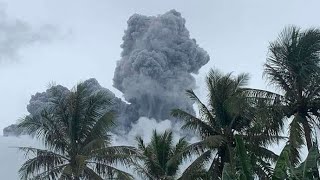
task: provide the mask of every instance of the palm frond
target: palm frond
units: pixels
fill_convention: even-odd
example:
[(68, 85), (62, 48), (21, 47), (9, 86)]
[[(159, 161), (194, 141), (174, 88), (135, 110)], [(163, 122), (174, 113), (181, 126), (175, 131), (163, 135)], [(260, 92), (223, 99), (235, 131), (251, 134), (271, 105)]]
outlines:
[(294, 175), (295, 174), (289, 172), (293, 172), (293, 168), (294, 168), (291, 162), (290, 161), (290, 157), (289, 157), (291, 153), (291, 148), (289, 144), (287, 144), (284, 148), (280, 154), (275, 166), (274, 171), (272, 178), (272, 180), (275, 180), (288, 179), (290, 175), (292, 178)]
[(213, 149), (213, 150), (218, 148), (222, 146), (226, 141), (226, 140), (223, 136), (219, 135), (212, 135), (214, 136), (209, 136), (205, 138), (206, 139), (194, 143), (186, 147), (186, 151), (185, 149), (186, 154), (192, 155), (193, 154), (201, 154), (207, 150), (208, 149)]
[(296, 165), (300, 162), (300, 158), (299, 151), (300, 149), (304, 143), (303, 138), (303, 128), (300, 122), (301, 122), (299, 118), (302, 118), (298, 115), (294, 117), (294, 118), (290, 124), (289, 139), (290, 155), (289, 153), (290, 161), (294, 164), (292, 165)]
[(92, 122), (91, 127), (89, 127), (87, 131), (88, 131), (83, 140), (82, 143), (85, 145), (92, 141), (96, 139), (105, 139), (107, 143), (108, 140), (109, 142), (109, 137), (105, 134), (107, 134), (106, 132), (110, 131), (112, 127), (116, 126), (115, 125), (114, 120), (114, 113), (111, 111), (106, 113), (105, 114), (93, 123)]
[(236, 135), (235, 137), (236, 145), (236, 150), (237, 156), (239, 159), (241, 172), (245, 178), (246, 179), (248, 180), (253, 179), (253, 175), (252, 168), (250, 162), (249, 155), (248, 157), (247, 151), (245, 147), (244, 141), (242, 140), (240, 136)]
[(130, 161), (131, 163), (131, 158), (135, 155), (137, 150), (133, 147), (129, 146), (108, 146), (110, 147), (106, 147), (94, 150), (95, 151), (92, 151), (88, 157), (89, 161), (100, 163), (99, 162), (105, 163), (112, 164), (114, 164), (129, 165)]
[(93, 168), (92, 169), (94, 172), (102, 177), (109, 177), (119, 179), (128, 180), (132, 180), (133, 178), (134, 177), (130, 174), (124, 171), (114, 167), (108, 164), (103, 163), (99, 163), (95, 162), (94, 163), (90, 163), (90, 164)]
[(303, 162), (295, 169), (295, 173), (299, 178), (304, 179), (316, 179), (319, 173), (318, 166), (318, 161), (320, 156), (318, 148), (315, 146), (313, 146), (309, 151), (307, 157), (304, 162)]
[(175, 117), (181, 119), (185, 120), (185, 124), (181, 127), (184, 129), (187, 129), (194, 130), (200, 134), (200, 135), (206, 137), (204, 136), (219, 134), (219, 130), (215, 127), (210, 126), (208, 123), (182, 110), (178, 109), (174, 109), (171, 114)]
[(60, 175), (60, 178), (62, 173), (64, 169), (64, 168), (68, 166), (68, 164), (63, 164), (65, 165), (56, 166), (46, 171), (44, 171), (38, 174), (33, 177), (28, 179), (29, 180), (50, 180), (58, 178)]
[(195, 101), (198, 105), (198, 106), (200, 113), (199, 113), (202, 118), (203, 116), (203, 119), (208, 120), (208, 122), (217, 126), (220, 127), (219, 123), (218, 125), (217, 123), (218, 123), (215, 119), (212, 113), (209, 108), (205, 106), (205, 105), (194, 92), (193, 90), (187, 90), (186, 93), (189, 97), (191, 100)]
[(235, 179), (235, 172), (233, 172), (233, 171), (230, 164), (229, 163), (225, 163), (224, 168), (223, 166), (222, 176), (221, 180), (231, 180)]
[(180, 180), (191, 180), (203, 177), (207, 176), (206, 175), (205, 167), (210, 160), (211, 158), (211, 154), (212, 154), (211, 150), (209, 150), (203, 153), (192, 162), (184, 171), (179, 179)]
[[(47, 177), (57, 177), (58, 173), (62, 170), (61, 169), (56, 167), (62, 167), (66, 164), (69, 159), (59, 154), (46, 150), (28, 147), (19, 147), (18, 149), (21, 151), (25, 152), (25, 156), (27, 157), (31, 154), (33, 154), (36, 156), (30, 159), (29, 159), (24, 163), (23, 164), (19, 170), (19, 174), (21, 178), (22, 179), (26, 179), (33, 178), (37, 177), (37, 175), (43, 176), (47, 175)], [(46, 172), (48, 173), (43, 173)]]
[(83, 177), (87, 178), (85, 179), (96, 180), (104, 180), (104, 178), (103, 178), (99, 175), (92, 169), (88, 167), (85, 167), (83, 173)]
[(36, 136), (37, 138), (41, 139), (45, 146), (47, 146), (56, 150), (57, 151), (61, 152), (65, 151), (65, 148), (68, 143), (68, 140), (66, 134), (66, 130), (62, 124), (51, 114), (50, 113), (51, 109), (45, 109), (41, 112), (41, 116), (26, 116), (22, 122), (18, 124), (18, 128), (25, 132), (26, 133), (32, 136)]

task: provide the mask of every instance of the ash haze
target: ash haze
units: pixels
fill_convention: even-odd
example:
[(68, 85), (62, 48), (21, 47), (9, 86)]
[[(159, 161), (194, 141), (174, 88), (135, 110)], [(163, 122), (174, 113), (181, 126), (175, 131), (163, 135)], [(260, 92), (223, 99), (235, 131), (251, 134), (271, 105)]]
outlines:
[[(102, 86), (111, 90), (118, 97), (123, 98), (122, 92), (113, 87), (113, 79), (117, 61), (121, 59), (122, 48), (120, 46), (129, 17), (135, 14), (154, 16), (176, 9), (186, 21), (185, 25), (190, 34), (190, 38), (196, 39), (198, 45), (208, 53), (211, 60), (199, 70), (199, 75), (194, 76), (197, 81), (197, 94), (204, 98), (203, 79), (206, 72), (213, 67), (218, 68), (225, 72), (247, 72), (251, 74), (251, 87), (266, 89), (265, 82), (262, 78), (262, 65), (265, 61), (269, 41), (274, 40), (279, 32), (288, 24), (294, 24), (304, 28), (320, 26), (320, 2), (315, 0), (306, 2), (294, 0), (276, 1), (278, 0), (260, 1), (247, 0), (237, 1), (220, 1), (208, 0), (200, 1), (170, 0), (154, 1), (143, 0), (127, 1), (107, 1), (97, 0), (87, 1), (71, 0), (67, 1), (61, 0), (30, 0), (26, 1), (16, 0), (3, 0), (0, 10), (0, 81), (2, 85), (0, 96), (0, 129), (14, 123), (20, 118), (28, 114), (27, 109), (31, 95), (45, 91), (51, 82), (70, 88), (80, 81), (84, 81), (90, 78), (96, 78)], [(16, 172), (23, 159), (9, 146), (28, 145), (37, 144), (27, 138), (8, 138), (0, 137), (0, 169), (1, 179), (15, 180), (18, 176)], [(56, 28), (64, 32), (63, 38), (56, 36)], [(150, 123), (144, 125), (151, 129), (156, 124)], [(165, 128), (169, 126), (163, 123), (158, 125)]]

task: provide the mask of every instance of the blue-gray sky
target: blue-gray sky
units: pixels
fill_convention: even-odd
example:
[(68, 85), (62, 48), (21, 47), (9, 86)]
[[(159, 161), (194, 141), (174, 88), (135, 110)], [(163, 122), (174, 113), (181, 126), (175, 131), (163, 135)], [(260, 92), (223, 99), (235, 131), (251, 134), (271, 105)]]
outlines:
[[(141, 0), (129, 0), (125, 1), (115, 0), (30, 0), (26, 1), (16, 0), (3, 0), (6, 16), (13, 21), (18, 19), (24, 22), (37, 32), (44, 26), (48, 24), (55, 27), (57, 32), (52, 34), (49, 42), (25, 43), (18, 47), (17, 57), (0, 62), (0, 81), (2, 85), (0, 92), (0, 130), (13, 123), (27, 113), (26, 108), (31, 95), (45, 90), (50, 82), (55, 82), (71, 88), (79, 81), (94, 77), (104, 86), (114, 91), (120, 97), (121, 93), (112, 87), (112, 80), (116, 62), (120, 57), (122, 39), (128, 18), (135, 13), (150, 15), (162, 14), (172, 9), (179, 11), (186, 20), (186, 25), (190, 32), (191, 37), (196, 39), (198, 44), (209, 53), (211, 60), (206, 66), (201, 69), (200, 74), (197, 78), (199, 80), (203, 79), (205, 73), (212, 67), (218, 68), (225, 72), (232, 71), (236, 73), (248, 71), (251, 75), (251, 87), (266, 88), (265, 82), (262, 78), (262, 66), (265, 61), (269, 42), (275, 39), (280, 31), (287, 25), (294, 24), (303, 28), (314, 27), (320, 27), (320, 1), (276, 0), (261, 1), (249, 0), (236, 1), (226, 0), (221, 1), (213, 0), (192, 1), (180, 0), (163, 0), (159, 1)], [(5, 166), (2, 159), (0, 159), (0, 167)], [(8, 175), (8, 179), (16, 176)], [(198, 93), (204, 93), (201, 89)]]

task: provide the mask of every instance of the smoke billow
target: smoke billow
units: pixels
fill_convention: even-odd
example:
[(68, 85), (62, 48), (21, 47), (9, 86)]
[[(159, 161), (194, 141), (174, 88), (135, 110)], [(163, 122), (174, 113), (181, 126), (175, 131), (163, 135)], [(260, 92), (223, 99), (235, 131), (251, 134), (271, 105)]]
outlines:
[[(111, 98), (114, 102), (112, 108), (118, 115), (116, 121), (119, 127), (113, 131), (113, 145), (135, 145), (135, 136), (142, 136), (146, 143), (150, 141), (153, 128), (162, 133), (166, 130), (170, 130), (174, 133), (175, 143), (180, 137), (184, 137), (186, 133), (180, 130), (181, 124), (178, 122), (173, 122), (169, 114), (170, 110), (174, 108), (179, 108), (194, 114), (192, 106), (193, 102), (188, 99), (185, 94), (185, 90), (195, 88), (195, 79), (191, 74), (197, 74), (199, 69), (209, 61), (209, 56), (203, 49), (199, 47), (194, 39), (191, 39), (188, 31), (185, 26), (185, 21), (178, 12), (172, 10), (164, 14), (151, 17), (135, 14), (128, 21), (128, 27), (123, 38), (122, 51), (121, 58), (118, 62), (114, 76), (114, 86), (122, 92), (129, 104), (116, 97), (114, 93), (100, 85), (96, 79), (88, 79), (82, 83), (90, 93), (95, 93), (103, 91), (105, 95)], [(30, 100), (27, 109), (30, 116), (38, 116), (44, 108), (50, 107), (53, 99), (58, 97), (62, 98), (67, 97), (70, 92), (69, 88), (59, 85), (51, 87), (44, 92), (33, 95)], [(14, 135), (19, 135), (15, 124), (4, 129), (3, 133), (5, 136)], [(2, 31), (0, 28), (0, 53), (3, 52), (1, 35)], [(194, 136), (188, 140), (193, 143), (198, 140), (198, 137)], [(1, 13), (0, 15), (0, 26), (1, 28)], [(6, 149), (4, 152), (12, 153)], [(180, 168), (184, 169), (187, 164)]]
[[(119, 134), (129, 132), (132, 126), (141, 117), (145, 117), (159, 121), (172, 119), (169, 112), (174, 108), (179, 108), (194, 114), (193, 103), (184, 93), (188, 89), (194, 89), (196, 84), (195, 79), (191, 74), (197, 74), (199, 69), (209, 61), (209, 56), (206, 51), (199, 47), (194, 39), (191, 39), (188, 31), (185, 26), (185, 20), (178, 11), (172, 10), (162, 15), (156, 16), (145, 16), (136, 14), (130, 17), (128, 21), (128, 27), (123, 38), (121, 58), (118, 62), (114, 75), (114, 86), (122, 92), (129, 104), (116, 97), (114, 93), (107, 89), (102, 87), (95, 79), (90, 79), (82, 83), (93, 93), (100, 91), (104, 91), (107, 95), (113, 99), (114, 104), (112, 108), (116, 111), (118, 127), (117, 130)], [(67, 95), (70, 91), (65, 87), (58, 85), (52, 87), (45, 92), (35, 94), (31, 98), (27, 108), (29, 113), (34, 116), (39, 114), (45, 107), (50, 106), (51, 98), (55, 98), (57, 93), (62, 97)], [(4, 129), (4, 135), (14, 134), (15, 124)]]
[(194, 39), (190, 38), (189, 32), (185, 26), (185, 19), (181, 17), (180, 13), (174, 10), (172, 10), (162, 15), (156, 16), (145, 16), (136, 14), (130, 17), (128, 21), (128, 27), (123, 38), (121, 58), (117, 65), (114, 76), (114, 86), (122, 92), (126, 100), (136, 107), (139, 115), (160, 120), (168, 119), (170, 110), (174, 108), (180, 108), (193, 113), (192, 102), (185, 96), (185, 90), (195, 88), (195, 78), (191, 75), (198, 73), (198, 70), (209, 61), (209, 56), (206, 51), (199, 47)]
[(34, 95), (32, 95), (28, 105), (27, 104), (27, 109), (30, 114), (34, 116), (39, 115), (41, 112), (43, 110), (51, 105), (52, 100), (59, 96), (59, 97), (63, 97), (67, 96), (70, 91), (65, 87), (60, 85), (56, 85), (51, 87), (44, 92), (40, 93), (39, 92)]
[[(81, 83), (87, 89), (88, 93), (92, 94), (96, 93), (101, 92), (113, 101), (111, 109), (116, 112), (117, 117), (116, 121), (118, 125), (115, 131), (124, 132), (128, 131), (133, 119), (137, 120), (139, 117), (137, 113), (136, 109), (124, 102), (119, 98), (115, 96), (115, 94), (108, 89), (101, 86), (96, 79), (92, 78)], [(68, 88), (61, 85), (54, 85), (49, 88), (44, 92), (39, 93), (39, 92), (34, 95), (32, 95), (28, 105), (27, 104), (27, 109), (29, 113), (28, 117), (29, 116), (39, 116), (44, 109), (48, 108), (55, 105), (52, 103), (56, 98), (65, 99), (71, 91)], [(18, 125), (14, 124), (4, 128), (3, 132), (4, 136), (16, 136), (22, 133), (17, 130), (17, 126)]]

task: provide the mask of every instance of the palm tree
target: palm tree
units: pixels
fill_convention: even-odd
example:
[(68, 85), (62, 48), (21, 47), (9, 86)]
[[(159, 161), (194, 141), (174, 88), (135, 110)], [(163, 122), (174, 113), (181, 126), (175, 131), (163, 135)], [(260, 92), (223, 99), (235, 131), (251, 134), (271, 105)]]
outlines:
[(30, 115), (25, 117), (19, 125), (24, 132), (35, 137), (43, 142), (46, 149), (42, 149), (29, 147), (20, 147), (19, 149), (25, 152), (28, 159), (21, 167), (19, 171), (21, 179), (58, 179), (75, 180), (86, 179), (101, 180), (108, 178), (115, 177), (119, 179), (132, 179), (131, 175), (115, 167), (118, 163), (125, 164), (130, 161), (129, 155), (135, 152), (132, 147), (122, 146), (111, 146), (111, 137), (107, 133), (114, 125), (114, 115), (110, 106), (112, 103), (108, 95), (103, 92), (90, 93), (87, 87), (80, 83), (65, 96), (60, 93), (55, 93), (53, 88), (54, 97), (50, 101), (50, 106), (44, 107), (42, 111), (39, 115)]
[[(139, 153), (138, 160), (139, 162), (135, 163), (135, 170), (139, 173), (142, 178), (152, 180), (170, 180), (177, 179), (179, 167), (182, 163), (185, 157), (185, 148), (189, 145), (185, 138), (180, 138), (178, 142), (174, 145), (173, 139), (173, 135), (171, 131), (166, 131), (162, 134), (158, 134), (156, 130), (154, 130), (152, 136), (150, 143), (146, 144), (141, 137), (137, 137), (138, 149)], [(195, 179), (200, 175), (196, 173), (192, 173), (192, 175), (187, 179)]]
[(208, 90), (208, 102), (206, 106), (191, 89), (187, 91), (188, 96), (197, 103), (199, 111), (199, 118), (182, 110), (176, 109), (171, 112), (173, 116), (186, 121), (182, 128), (192, 130), (200, 136), (202, 140), (189, 146), (190, 151), (201, 152), (199, 158), (194, 163), (199, 165), (210, 161), (211, 163), (209, 170), (209, 179), (218, 179), (222, 177), (224, 166), (226, 163), (232, 169), (237, 169), (237, 165), (241, 156), (236, 154), (236, 135), (244, 141), (244, 145), (249, 158), (253, 173), (261, 179), (266, 179), (270, 178), (271, 172), (271, 167), (269, 161), (277, 158), (276, 154), (266, 148), (267, 145), (281, 138), (279, 133), (283, 126), (282, 117), (277, 110), (278, 100), (279, 96), (273, 93), (261, 90), (246, 88), (249, 79), (248, 74), (241, 74), (234, 78), (231, 73), (225, 75), (215, 70), (211, 70), (206, 78), (206, 82)]
[(290, 157), (292, 162), (296, 165), (299, 161), (299, 154), (298, 149), (303, 145), (305, 140), (308, 149), (310, 150), (313, 145), (312, 130), (315, 126), (319, 126), (318, 118), (320, 117), (319, 110), (320, 101), (319, 97), (320, 93), (320, 69), (319, 65), (320, 57), (320, 29), (309, 29), (302, 31), (299, 27), (291, 26), (284, 29), (279, 35), (278, 39), (271, 43), (269, 47), (270, 52), (267, 58), (264, 71), (265, 75), (272, 85), (279, 89), (284, 94), (283, 101), (285, 106), (283, 109), (287, 117), (293, 117), (289, 131), (289, 140), (291, 148), (291, 153)]

